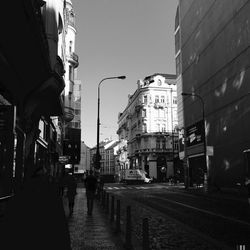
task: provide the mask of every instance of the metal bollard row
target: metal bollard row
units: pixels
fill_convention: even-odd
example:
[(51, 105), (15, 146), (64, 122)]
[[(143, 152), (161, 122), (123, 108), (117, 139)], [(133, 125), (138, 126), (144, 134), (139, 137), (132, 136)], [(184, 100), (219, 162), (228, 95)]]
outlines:
[[(120, 233), (121, 231), (121, 203), (119, 199), (116, 200), (116, 207), (115, 204), (115, 199), (114, 195), (110, 195), (106, 190), (102, 190), (100, 197), (100, 203), (106, 213), (106, 214), (110, 214), (110, 224), (114, 223), (115, 229), (115, 233)], [(131, 210), (131, 206), (127, 206), (126, 211), (125, 235), (125, 241), (124, 245), (125, 249), (133, 249), (132, 238), (132, 225)], [(149, 225), (148, 218), (143, 218), (142, 225), (142, 250), (150, 250), (149, 229)]]

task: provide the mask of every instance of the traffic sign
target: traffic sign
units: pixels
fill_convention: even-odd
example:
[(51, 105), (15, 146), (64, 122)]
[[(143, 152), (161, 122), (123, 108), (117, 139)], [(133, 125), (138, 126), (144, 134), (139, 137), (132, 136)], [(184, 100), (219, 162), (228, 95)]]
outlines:
[(59, 156), (59, 162), (63, 164), (69, 163), (68, 162), (70, 157), (67, 155), (63, 156)]

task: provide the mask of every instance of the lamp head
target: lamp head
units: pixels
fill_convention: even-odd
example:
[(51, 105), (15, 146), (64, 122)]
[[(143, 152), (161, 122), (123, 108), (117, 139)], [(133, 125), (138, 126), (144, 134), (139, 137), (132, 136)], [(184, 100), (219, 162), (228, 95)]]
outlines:
[(126, 79), (126, 76), (119, 76), (116, 78), (121, 79)]

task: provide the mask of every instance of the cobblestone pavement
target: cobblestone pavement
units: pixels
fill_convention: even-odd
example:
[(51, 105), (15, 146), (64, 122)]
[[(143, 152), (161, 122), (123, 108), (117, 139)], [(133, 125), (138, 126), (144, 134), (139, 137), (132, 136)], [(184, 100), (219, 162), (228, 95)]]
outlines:
[[(126, 217), (126, 207), (131, 205), (131, 213), (133, 225), (133, 242), (142, 242), (142, 224), (143, 218), (148, 218), (149, 224), (150, 246), (152, 250), (174, 250), (178, 249), (193, 250), (205, 250), (230, 249), (225, 245), (192, 229), (184, 224), (153, 209), (146, 207), (139, 203), (133, 200), (129, 200), (128, 197), (116, 194), (114, 199), (120, 199), (121, 203), (121, 215), (122, 225), (127, 224), (125, 223)], [(122, 228), (123, 232), (126, 229)]]
[(112, 232), (105, 215), (98, 204), (95, 202), (92, 216), (87, 216), (87, 209), (86, 202), (85, 189), (81, 188), (77, 188), (77, 194), (75, 198), (75, 204), (73, 216), (69, 217), (68, 203), (66, 197), (63, 198), (65, 212), (68, 219), (68, 224), (71, 238), (71, 242), (72, 250), (117, 250), (121, 249), (121, 242), (115, 236)]

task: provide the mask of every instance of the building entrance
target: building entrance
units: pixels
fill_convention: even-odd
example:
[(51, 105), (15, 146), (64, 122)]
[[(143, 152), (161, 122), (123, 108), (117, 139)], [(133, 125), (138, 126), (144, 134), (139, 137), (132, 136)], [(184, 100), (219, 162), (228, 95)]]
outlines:
[(167, 166), (166, 159), (164, 156), (159, 156), (157, 159), (157, 181), (161, 182), (165, 182), (167, 178), (167, 171), (161, 171), (161, 170), (164, 166), (167, 170)]
[(190, 185), (191, 187), (195, 185), (199, 186), (200, 185), (204, 183), (204, 175), (206, 168), (205, 163), (205, 159), (204, 155), (200, 155), (202, 156), (193, 157), (189, 158), (189, 171)]

